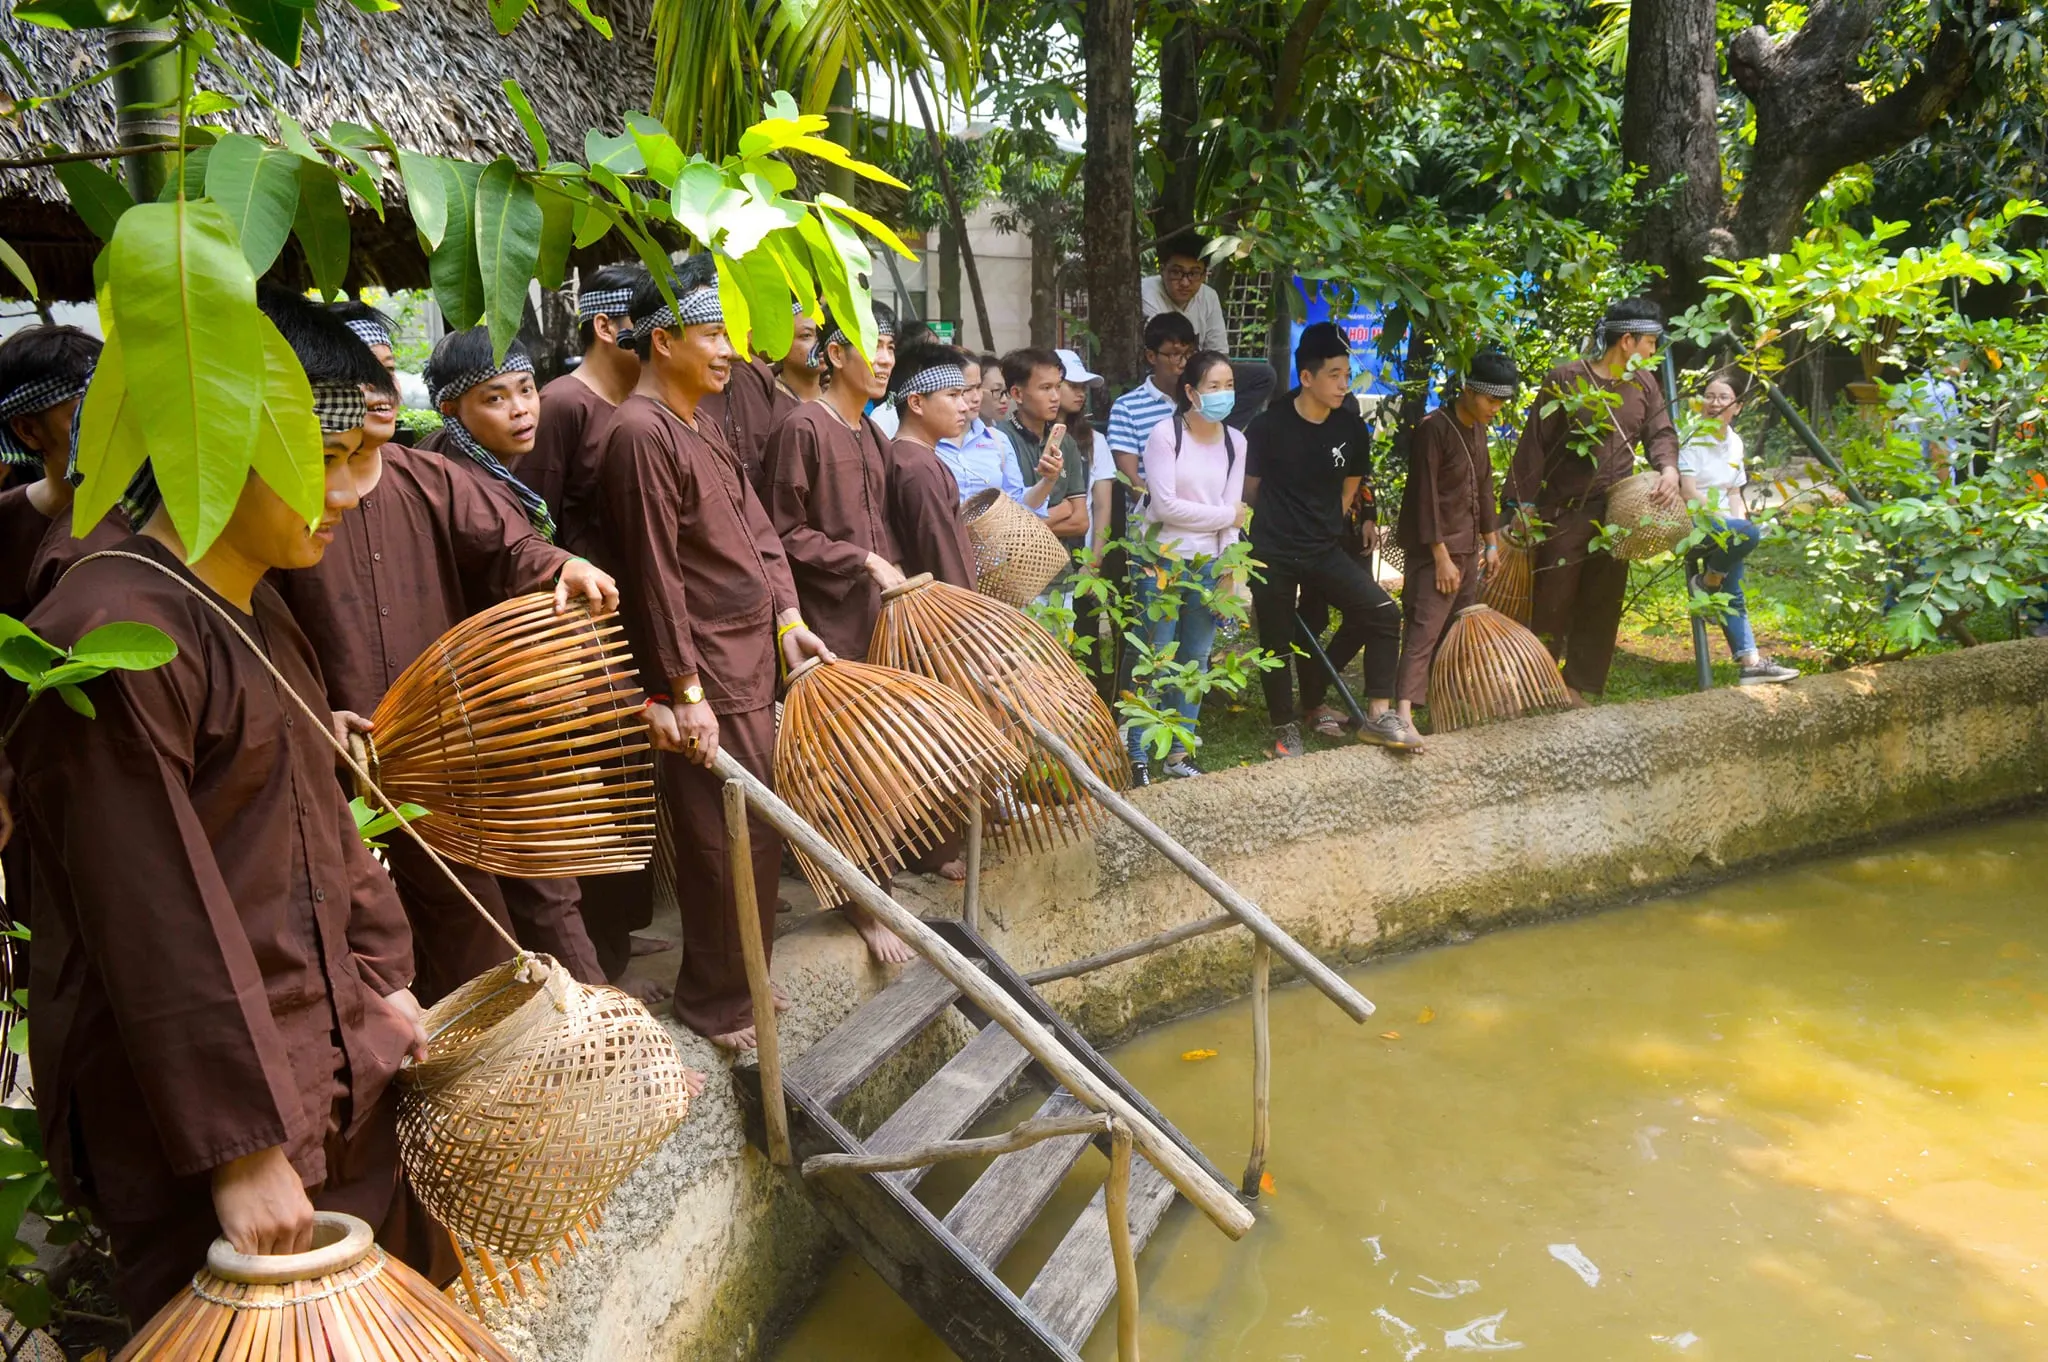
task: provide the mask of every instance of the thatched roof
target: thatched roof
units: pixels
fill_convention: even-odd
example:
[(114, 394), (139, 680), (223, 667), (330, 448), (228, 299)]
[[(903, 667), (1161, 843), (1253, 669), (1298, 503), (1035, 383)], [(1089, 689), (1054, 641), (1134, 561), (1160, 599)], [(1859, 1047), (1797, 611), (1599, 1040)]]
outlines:
[[(337, 120), (382, 124), (402, 146), (450, 156), (485, 159), (502, 153), (530, 165), (528, 142), (499, 88), (508, 75), (526, 88), (559, 155), (580, 157), (586, 127), (618, 128), (626, 111), (650, 107), (653, 51), (646, 31), (650, 0), (593, 0), (593, 9), (611, 19), (615, 37), (607, 42), (559, 0), (545, 0), (507, 37), (494, 32), (484, 0), (412, 0), (399, 12), (371, 16), (338, 2), (318, 6), (319, 29), (308, 28), (300, 68), (290, 69), (259, 51), (229, 57), (250, 80), (271, 86), (276, 104), (309, 127), (325, 128)], [(72, 211), (53, 173), (37, 169), (0, 171), (0, 234), (23, 252), (48, 297), (82, 300), (92, 297), (90, 265), (99, 244)], [(115, 145), (114, 104), (110, 83), (102, 82), (61, 103), (0, 120), (0, 160), (35, 156), (50, 142), (75, 150)], [(351, 286), (426, 287), (426, 268), (395, 172), (383, 178), (386, 216), (382, 222), (366, 210), (355, 213)], [(0, 14), (0, 36), (31, 68), (34, 92), (54, 91), (89, 75), (101, 65), (102, 35), (56, 32)], [(241, 131), (274, 133), (268, 112), (253, 108), (228, 112), (218, 120)], [(0, 65), (0, 90), (20, 95), (18, 72)], [(228, 94), (237, 88), (216, 73), (203, 82)], [(298, 268), (295, 242), (279, 268)], [(598, 247), (606, 260), (620, 254), (614, 243)]]

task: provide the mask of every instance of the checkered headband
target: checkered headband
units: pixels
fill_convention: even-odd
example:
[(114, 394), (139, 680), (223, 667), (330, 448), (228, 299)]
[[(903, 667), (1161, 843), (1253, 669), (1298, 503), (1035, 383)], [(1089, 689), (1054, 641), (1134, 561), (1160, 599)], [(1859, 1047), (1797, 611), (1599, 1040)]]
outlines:
[[(811, 352), (810, 361), (811, 367), (824, 367), (827, 357), (827, 348), (834, 342), (849, 346), (853, 342), (834, 317), (830, 330), (820, 335)], [(876, 316), (878, 336), (894, 336), (893, 322), (881, 316)]]
[(391, 334), (380, 322), (370, 318), (349, 318), (344, 321), (345, 326), (367, 345), (391, 348), (393, 344)]
[(1483, 382), (1467, 377), (1461, 386), (1475, 393), (1506, 399), (1514, 396), (1517, 390), (1514, 384), (1499, 384)]
[(1604, 320), (1600, 322), (1596, 331), (1596, 344), (1603, 350), (1611, 344), (1618, 335), (1635, 334), (1662, 336), (1667, 328), (1661, 323), (1652, 319), (1623, 319), (1619, 320)]
[(313, 410), (323, 434), (337, 433), (361, 427), (367, 418), (368, 404), (361, 385), (350, 382), (316, 382), (312, 384)]
[(455, 376), (435, 389), (431, 399), (437, 407), (444, 402), (456, 400), (478, 385), (509, 373), (533, 372), (534, 367), (531, 358), (523, 352), (509, 352), (503, 362), (496, 365), (470, 370)]
[[(367, 398), (359, 384), (340, 382), (316, 382), (312, 384), (314, 414), (324, 435), (362, 427), (367, 417)], [(139, 532), (161, 504), (161, 495), (150, 463), (146, 459), (132, 478), (119, 503), (133, 530)], [(83, 475), (78, 466), (78, 423), (74, 421), (71, 452), (66, 477), (75, 488), (83, 483)]]
[(707, 285), (682, 295), (673, 309), (666, 303), (636, 325), (636, 334), (645, 339), (656, 332), (683, 326), (721, 323), (725, 320), (718, 290), (715, 286)]
[(577, 306), (578, 317), (585, 320), (600, 315), (608, 316), (629, 315), (633, 289), (593, 289), (582, 292), (578, 297)]
[(898, 392), (899, 397), (917, 394), (929, 394), (952, 389), (963, 389), (967, 386), (964, 369), (956, 365), (940, 364), (921, 370), (903, 383)]
[(14, 418), (35, 415), (83, 395), (90, 380), (89, 372), (83, 379), (67, 375), (51, 375), (25, 383), (0, 398), (0, 464), (39, 465), (42, 456), (29, 448), (14, 433), (12, 423)]

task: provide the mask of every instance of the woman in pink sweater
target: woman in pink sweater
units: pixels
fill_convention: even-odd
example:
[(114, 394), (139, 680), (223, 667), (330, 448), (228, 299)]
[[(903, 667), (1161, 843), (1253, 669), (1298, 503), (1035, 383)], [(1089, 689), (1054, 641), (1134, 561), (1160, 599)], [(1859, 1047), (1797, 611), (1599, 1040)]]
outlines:
[[(1143, 515), (1155, 530), (1164, 563), (1139, 573), (1139, 600), (1146, 616), (1138, 627), (1147, 634), (1156, 660), (1172, 645), (1172, 663), (1206, 665), (1216, 632), (1216, 619), (1206, 599), (1216, 586), (1216, 558), (1239, 536), (1248, 513), (1242, 502), (1245, 461), (1244, 436), (1222, 424), (1234, 408), (1234, 376), (1228, 357), (1216, 351), (1201, 351), (1190, 357), (1182, 373), (1174, 416), (1155, 425), (1140, 456), (1149, 497)], [(1177, 712), (1191, 732), (1197, 724), (1201, 691), (1171, 685), (1162, 699)], [(1200, 774), (1187, 748), (1177, 740), (1166, 755), (1163, 772), (1176, 777)], [(1142, 784), (1150, 778), (1146, 753), (1135, 725), (1127, 731), (1136, 779)], [(1178, 585), (1169, 590), (1161, 581), (1178, 571)]]

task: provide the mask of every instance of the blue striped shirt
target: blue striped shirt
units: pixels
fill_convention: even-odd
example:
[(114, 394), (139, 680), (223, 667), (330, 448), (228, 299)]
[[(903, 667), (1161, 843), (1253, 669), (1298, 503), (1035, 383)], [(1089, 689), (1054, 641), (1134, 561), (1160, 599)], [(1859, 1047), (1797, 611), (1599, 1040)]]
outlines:
[(960, 440), (942, 439), (937, 442), (936, 453), (954, 474), (963, 501), (988, 488), (997, 488), (1013, 500), (1022, 503), (1026, 490), (1020, 479), (1009, 440), (978, 417)]
[(1112, 452), (1136, 455), (1141, 454), (1154, 427), (1176, 409), (1174, 401), (1160, 392), (1149, 378), (1141, 386), (1115, 399), (1111, 407), (1107, 436)]

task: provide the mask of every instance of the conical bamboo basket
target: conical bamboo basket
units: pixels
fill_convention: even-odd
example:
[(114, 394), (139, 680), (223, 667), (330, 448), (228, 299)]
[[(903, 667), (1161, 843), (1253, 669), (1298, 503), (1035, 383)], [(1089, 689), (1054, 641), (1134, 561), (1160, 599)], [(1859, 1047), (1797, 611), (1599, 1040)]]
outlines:
[(1430, 671), (1428, 698), (1433, 731), (1446, 732), (1532, 713), (1569, 708), (1569, 697), (1554, 659), (1531, 631), (1488, 606), (1475, 604), (1460, 611), (1439, 648)]
[(1528, 626), (1533, 619), (1533, 556), (1529, 549), (1503, 533), (1490, 567), (1482, 577), (1479, 592), (1481, 602), (1521, 625)]
[(153, 1318), (118, 1355), (119, 1362), (513, 1362), (512, 1356), (422, 1277), (375, 1246), (369, 1225), (349, 1215), (316, 1212), (314, 1249), (304, 1254), (264, 1256), (238, 1254), (225, 1240), (215, 1240), (204, 1267), (185, 1290)]
[(1661, 477), (1653, 470), (1634, 475), (1615, 485), (1608, 493), (1606, 522), (1625, 532), (1612, 549), (1613, 555), (1628, 562), (1646, 559), (1670, 550), (1691, 531), (1691, 515), (1682, 504), (1675, 507), (1662, 502), (1653, 495)]
[(377, 708), (367, 752), (370, 774), (389, 796), (430, 811), (416, 826), (423, 839), (447, 857), (481, 869), (528, 879), (634, 871), (647, 865), (654, 842), (652, 768), (632, 662), (615, 616), (595, 618), (580, 608), (557, 615), (550, 593), (509, 600), (459, 624), (403, 672)]
[[(1016, 750), (971, 703), (926, 677), (873, 664), (812, 659), (791, 671), (776, 743), (774, 773), (777, 793), (852, 861), (885, 876), (914, 856), (931, 850), (971, 815), (981, 794), (1018, 779), (1024, 764)], [(798, 861), (823, 904), (842, 902), (845, 893), (830, 875), (798, 851)]]
[(688, 1116), (684, 1059), (668, 1031), (638, 1002), (615, 988), (582, 986), (548, 956), (516, 957), (464, 985), (425, 1014), (431, 1056), (403, 1070), (398, 1125), (401, 1156), (415, 1194), (462, 1243), (520, 1259), (553, 1248), (597, 1209), (614, 1188)]
[(976, 591), (1019, 608), (1041, 595), (1072, 561), (1066, 548), (1037, 515), (996, 489), (987, 489), (968, 499), (961, 508), (976, 558)]
[(1129, 787), (1131, 765), (1115, 717), (1065, 648), (1024, 612), (978, 593), (966, 591), (921, 574), (885, 592), (869, 653), (872, 662), (928, 677), (973, 702), (996, 728), (1007, 736), (1027, 766), (1008, 798), (988, 813), (992, 835), (1010, 844), (1045, 850), (1085, 827), (1101, 811), (1039, 750), (1028, 724), (1011, 715), (998, 695), (1050, 729), (1080, 753), (1097, 776), (1116, 790)]

